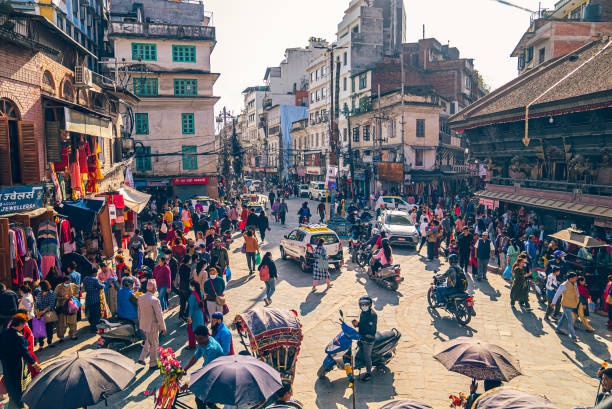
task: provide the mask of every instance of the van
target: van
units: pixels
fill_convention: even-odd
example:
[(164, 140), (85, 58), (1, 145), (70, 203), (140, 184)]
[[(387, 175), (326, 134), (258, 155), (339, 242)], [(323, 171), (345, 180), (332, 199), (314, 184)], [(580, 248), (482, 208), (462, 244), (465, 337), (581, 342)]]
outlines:
[(321, 200), (319, 201), (325, 200), (326, 195), (325, 182), (319, 181), (314, 181), (309, 183), (309, 193), (308, 195), (311, 200)]

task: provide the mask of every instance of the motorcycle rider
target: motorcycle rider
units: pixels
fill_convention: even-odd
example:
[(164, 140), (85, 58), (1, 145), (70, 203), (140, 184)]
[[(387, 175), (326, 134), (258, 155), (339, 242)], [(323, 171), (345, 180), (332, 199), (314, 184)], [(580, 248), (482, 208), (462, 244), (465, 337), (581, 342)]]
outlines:
[(128, 243), (128, 249), (130, 250), (130, 254), (133, 260), (133, 270), (141, 267), (143, 263), (144, 253), (144, 249), (146, 248), (146, 244), (144, 239), (140, 233), (140, 229), (136, 229), (132, 237)]
[(551, 272), (552, 273), (554, 267), (559, 267), (560, 272), (557, 278), (558, 282), (560, 283), (564, 281), (568, 270), (567, 265), (564, 259), (565, 253), (561, 250), (556, 250), (553, 254), (554, 258), (547, 263), (545, 271), (547, 278)]
[(359, 218), (356, 218), (356, 222), (351, 227), (350, 232), (353, 240), (357, 241), (361, 239), (361, 237), (366, 235), (367, 231), (366, 225), (362, 222), (364, 221)]
[(439, 306), (445, 303), (447, 297), (456, 293), (463, 291), (464, 289), (459, 281), (458, 276), (459, 273), (463, 274), (462, 271), (458, 265), (459, 259), (456, 254), (451, 254), (449, 257), (450, 268), (441, 276), (447, 278), (444, 284), (439, 286), (435, 289), (437, 297), (438, 302)]
[(122, 281), (122, 285), (117, 294), (117, 314), (120, 319), (131, 321), (135, 326), (135, 328), (138, 328), (138, 298), (133, 290), (134, 284), (132, 277), (125, 277)]
[(297, 214), (299, 215), (299, 223), (302, 224), (305, 219), (306, 218), (310, 219), (311, 215), (311, 213), (307, 202), (302, 203), (302, 207), (298, 210)]
[(230, 219), (228, 214), (226, 212), (223, 217), (222, 221), (220, 223), (220, 227), (219, 232), (223, 234), (227, 231), (231, 231), (232, 227), (232, 223)]
[(382, 247), (373, 257), (374, 261), (372, 265), (372, 275), (376, 276), (379, 270), (384, 267), (391, 265), (393, 263), (392, 250), (388, 239), (384, 238), (381, 243)]
[(368, 296), (362, 296), (359, 300), (359, 306), (361, 310), (359, 320), (353, 320), (352, 325), (358, 329), (360, 338), (358, 342), (362, 356), (366, 369), (366, 374), (362, 377), (362, 381), (368, 381), (372, 375), (372, 350), (374, 345), (376, 330), (377, 332), (377, 314), (372, 308), (372, 299)]

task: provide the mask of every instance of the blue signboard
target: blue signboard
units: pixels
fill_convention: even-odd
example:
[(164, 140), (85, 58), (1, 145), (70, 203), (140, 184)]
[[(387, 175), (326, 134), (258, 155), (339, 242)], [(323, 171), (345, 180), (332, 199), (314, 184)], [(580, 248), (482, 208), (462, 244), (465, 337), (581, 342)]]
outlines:
[(42, 207), (43, 197), (43, 187), (40, 185), (32, 185), (28, 186), (17, 186), (0, 188), (0, 214), (11, 213), (36, 209)]
[(337, 183), (335, 182), (330, 182), (332, 181), (328, 182), (328, 189), (336, 189), (337, 187)]

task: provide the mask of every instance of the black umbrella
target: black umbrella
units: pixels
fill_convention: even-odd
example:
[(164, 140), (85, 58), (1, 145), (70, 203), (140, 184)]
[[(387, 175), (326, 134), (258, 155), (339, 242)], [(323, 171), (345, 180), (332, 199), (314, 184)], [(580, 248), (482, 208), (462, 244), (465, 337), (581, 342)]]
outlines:
[(29, 407), (39, 409), (74, 409), (96, 404), (110, 395), (124, 389), (135, 376), (134, 361), (112, 350), (86, 350), (62, 357), (49, 364), (29, 385), (23, 395), (23, 401), (27, 403)]
[(232, 355), (217, 358), (204, 367), (192, 374), (189, 388), (202, 402), (234, 405), (254, 403), (264, 402), (282, 387), (280, 375), (276, 370), (267, 364), (250, 356)]
[(558, 409), (545, 398), (539, 396), (533, 395), (517, 389), (497, 388), (484, 393), (478, 398), (471, 408), (476, 409), (506, 409), (510, 408), (515, 409)]
[(380, 408), (381, 409), (433, 409), (430, 405), (416, 401), (412, 400), (397, 400), (390, 402)]
[(63, 271), (66, 272), (66, 267), (74, 261), (77, 265), (77, 270), (83, 277), (91, 274), (93, 267), (90, 261), (86, 257), (79, 253), (72, 252), (66, 254), (61, 257), (61, 262)]

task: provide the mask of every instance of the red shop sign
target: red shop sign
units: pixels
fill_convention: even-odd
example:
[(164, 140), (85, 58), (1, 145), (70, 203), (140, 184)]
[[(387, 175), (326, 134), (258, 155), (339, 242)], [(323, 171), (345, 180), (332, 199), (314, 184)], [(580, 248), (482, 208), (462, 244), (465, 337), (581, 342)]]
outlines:
[(196, 177), (192, 178), (173, 178), (173, 185), (193, 185), (208, 184), (209, 182), (209, 178), (207, 177)]

